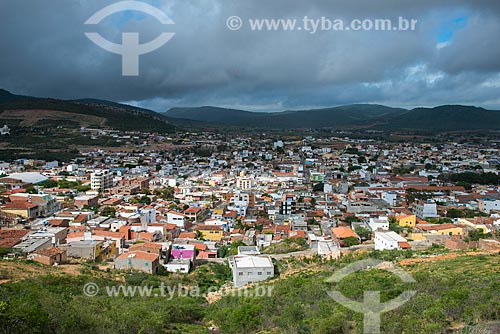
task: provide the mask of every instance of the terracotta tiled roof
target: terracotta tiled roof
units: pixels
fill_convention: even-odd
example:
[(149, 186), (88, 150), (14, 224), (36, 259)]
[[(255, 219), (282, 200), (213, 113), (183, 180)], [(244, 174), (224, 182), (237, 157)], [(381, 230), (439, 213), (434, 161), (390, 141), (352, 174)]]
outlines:
[(352, 237), (359, 238), (357, 234), (351, 229), (347, 227), (335, 227), (337, 228), (332, 228), (332, 232), (337, 238), (342, 239), (349, 237)]
[(49, 248), (45, 248), (37, 250), (33, 253), (43, 256), (51, 257), (56, 255), (65, 253), (67, 251), (63, 250), (62, 250), (56, 247), (47, 247)]
[(134, 252), (130, 252), (124, 253), (117, 257), (117, 259), (125, 259), (129, 257), (133, 254), (134, 254), (133, 257), (143, 260), (150, 261), (152, 262), (157, 260), (159, 257), (160, 256), (156, 254), (139, 251), (132, 251)]

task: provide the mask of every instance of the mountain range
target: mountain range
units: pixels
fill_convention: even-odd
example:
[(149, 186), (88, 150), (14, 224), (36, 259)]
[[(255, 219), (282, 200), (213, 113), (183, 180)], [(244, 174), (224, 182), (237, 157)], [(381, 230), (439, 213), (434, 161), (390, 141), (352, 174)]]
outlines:
[(151, 110), (105, 100), (93, 99), (66, 100), (16, 95), (0, 88), (0, 123), (14, 126), (45, 127), (63, 126), (68, 127), (93, 127), (168, 133), (184, 129), (230, 128), (289, 129), (354, 129), (381, 130), (390, 132), (412, 130), (447, 131), (480, 130), (500, 130), (500, 111), (486, 109), (472, 106), (452, 105), (445, 105), (432, 108), (416, 108), (412, 109), (396, 108), (374, 104), (356, 104), (320, 109), (298, 110), (290, 110), (279, 112), (253, 112), (236, 109), (229, 109), (209, 106), (188, 108), (172, 108), (162, 114)]
[(500, 111), (484, 109), (472, 106), (452, 105), (445, 105), (432, 108), (417, 108), (413, 109), (393, 108), (381, 105), (371, 104), (356, 104), (329, 108), (266, 113), (262, 112), (252, 112), (234, 109), (227, 109), (214, 107), (180, 108), (173, 108), (164, 113), (169, 118), (178, 118), (243, 127), (254, 127), (268, 129), (330, 128), (335, 129), (365, 129), (395, 131), (410, 129), (417, 130), (453, 131), (466, 130), (500, 130)]
[(43, 128), (60, 126), (69, 127), (85, 127), (108, 128), (120, 130), (161, 132), (166, 133), (175, 132), (175, 126), (169, 122), (168, 117), (154, 112), (150, 110), (104, 100), (91, 99), (69, 100), (64, 100), (48, 98), (40, 98), (28, 96), (15, 95), (5, 90), (0, 90), (0, 123), (14, 126)]

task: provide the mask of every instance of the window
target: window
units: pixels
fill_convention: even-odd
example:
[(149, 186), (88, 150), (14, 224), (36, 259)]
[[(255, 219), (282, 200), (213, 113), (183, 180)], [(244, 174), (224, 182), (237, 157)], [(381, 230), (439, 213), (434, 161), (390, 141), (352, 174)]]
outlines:
[(243, 276), (243, 272), (239, 272), (238, 274), (239, 276)]
[(262, 274), (262, 272), (258, 272), (257, 275), (261, 276)]

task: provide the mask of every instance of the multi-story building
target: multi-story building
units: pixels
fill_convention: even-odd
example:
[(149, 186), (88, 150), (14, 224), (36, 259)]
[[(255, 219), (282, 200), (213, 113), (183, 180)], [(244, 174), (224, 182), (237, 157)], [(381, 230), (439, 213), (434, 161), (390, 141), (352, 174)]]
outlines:
[(498, 199), (482, 199), (478, 201), (479, 206), (479, 210), (483, 211), (481, 212), (489, 213), (492, 211), (500, 211), (500, 200)]
[(420, 201), (416, 203), (415, 204), (413, 208), (413, 213), (420, 219), (431, 218), (435, 218), (439, 217), (438, 213), (437, 212), (437, 207), (436, 203), (427, 201), (427, 202)]
[(103, 191), (105, 190), (113, 187), (113, 175), (111, 171), (109, 170), (95, 170), (91, 175), (91, 188), (92, 190)]

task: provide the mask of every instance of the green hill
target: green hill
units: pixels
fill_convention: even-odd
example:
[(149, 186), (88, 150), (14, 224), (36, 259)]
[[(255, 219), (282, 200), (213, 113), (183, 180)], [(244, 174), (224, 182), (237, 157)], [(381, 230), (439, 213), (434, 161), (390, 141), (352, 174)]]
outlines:
[(452, 105), (446, 105), (433, 108), (416, 108), (401, 115), (396, 116), (391, 119), (385, 124), (379, 127), (383, 129), (393, 129), (397, 128), (408, 129), (428, 129), (445, 131), (464, 130), (491, 130), (500, 129), (500, 111), (488, 110), (472, 106)]
[(393, 108), (381, 105), (363, 104), (358, 104), (320, 109), (266, 113), (262, 112), (251, 112), (240, 110), (211, 107), (187, 108), (172, 108), (164, 114), (169, 117), (187, 119), (204, 122), (218, 123), (224, 125), (270, 129), (328, 128), (337, 129), (350, 129), (359, 128), (392, 131), (397, 131), (403, 129), (445, 131), (468, 130), (489, 130), (500, 129), (500, 111), (488, 110), (471, 106), (449, 105), (432, 108), (417, 108), (410, 110), (399, 108)]
[[(417, 293), (399, 308), (381, 314), (381, 334), (430, 334), (500, 333), (499, 254), (490, 255), (449, 253), (443, 250), (431, 250), (413, 255), (411, 251), (372, 251), (359, 256), (348, 255), (339, 260), (322, 260), (318, 258), (292, 258), (276, 261), (277, 272), (285, 273), (288, 267), (288, 273), (254, 288), (226, 291), (219, 300), (209, 300), (197, 295), (216, 290), (231, 279), (227, 265), (211, 263), (199, 266), (190, 274), (170, 274), (152, 275), (103, 269), (106, 264), (90, 264), (49, 267), (21, 260), (13, 261), (0, 260), (0, 328), (1, 333), (90, 333), (94, 334), (121, 333), (188, 333), (192, 334), (211, 333), (255, 334), (272, 333), (278, 334), (299, 333), (323, 334), (340, 333), (363, 333), (363, 315), (349, 310), (328, 296), (328, 292), (336, 290), (353, 300), (363, 302), (365, 291), (380, 291), (381, 302), (392, 300), (408, 289)], [(416, 283), (403, 283), (396, 275), (377, 267), (350, 274), (337, 284), (326, 281), (331, 275), (352, 262), (368, 256), (393, 262), (415, 278)], [(122, 292), (110, 296), (107, 291), (118, 291), (118, 284), (125, 284), (128, 292), (142, 285), (150, 291), (149, 297), (136, 295), (125, 297)], [(97, 295), (84, 295), (84, 289), (89, 283), (98, 288)], [(439, 257), (425, 257), (435, 251), (447, 253)], [(187, 293), (174, 289), (180, 286), (188, 288)]]
[(15, 95), (1, 89), (0, 94), (0, 122), (14, 126), (51, 127), (55, 126), (76, 127), (86, 126), (122, 130), (169, 133), (174, 131), (174, 126), (163, 116), (148, 110), (107, 101), (95, 100), (63, 100), (47, 98), (40, 98)]

